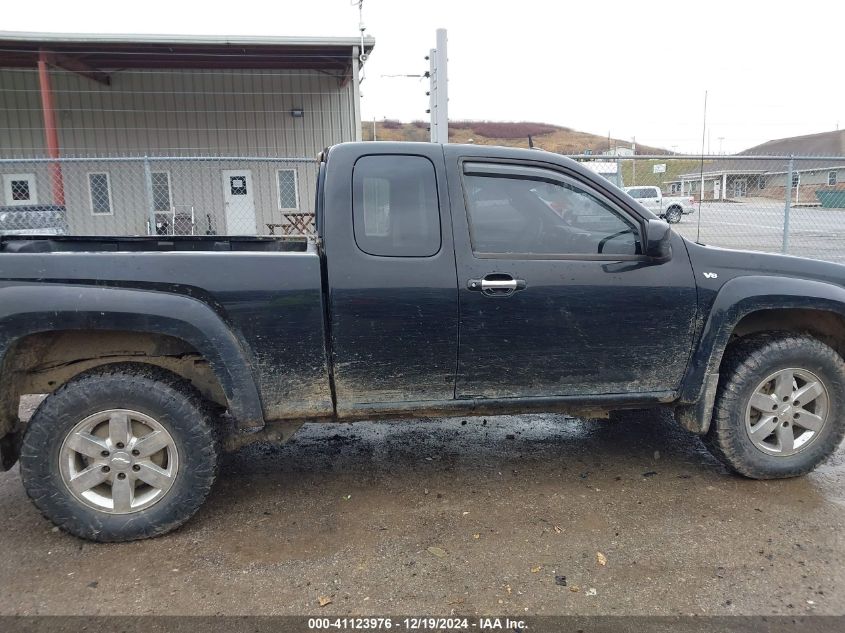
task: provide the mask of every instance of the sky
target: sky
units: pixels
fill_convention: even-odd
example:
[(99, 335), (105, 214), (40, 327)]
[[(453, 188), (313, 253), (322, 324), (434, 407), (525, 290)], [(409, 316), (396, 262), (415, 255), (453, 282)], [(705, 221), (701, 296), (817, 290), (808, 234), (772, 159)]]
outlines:
[[(833, 0), (805, 0), (795, 3), (749, 0), (687, 0), (638, 2), (607, 0), (580, 2), (545, 0), (363, 0), (363, 22), (377, 44), (365, 67), (365, 78), (361, 88), (363, 119), (427, 119), (426, 80), (387, 76), (422, 73), (429, 67), (424, 58), (434, 46), (436, 28), (448, 29), (450, 119), (544, 122), (674, 150), (692, 153), (701, 152), (705, 90), (708, 94), (705, 151), (712, 153), (739, 151), (771, 139), (833, 130), (845, 124), (845, 84), (842, 80), (841, 32), (845, 3)], [(352, 0), (239, 0), (235, 3), (212, 0), (147, 0), (135, 3), (93, 0), (40, 0), (38, 11), (5, 12), (2, 30), (66, 32), (259, 35), (358, 36), (359, 12)]]

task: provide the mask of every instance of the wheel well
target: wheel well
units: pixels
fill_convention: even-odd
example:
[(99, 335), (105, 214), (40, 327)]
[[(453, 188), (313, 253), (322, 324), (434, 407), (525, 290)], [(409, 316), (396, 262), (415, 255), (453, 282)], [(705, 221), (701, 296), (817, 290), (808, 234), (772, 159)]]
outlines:
[(804, 333), (808, 334), (832, 347), (841, 356), (845, 356), (845, 318), (838, 314), (830, 311), (811, 309), (771, 309), (753, 312), (743, 317), (735, 327), (730, 338), (729, 345), (744, 337), (763, 332), (779, 332)]
[(161, 334), (120, 331), (86, 331), (66, 330), (33, 334), (19, 339), (7, 353), (2, 370), (4, 385), (0, 410), (0, 436), (8, 431), (16, 419), (19, 399), (21, 395), (51, 393), (80, 373), (98, 366), (129, 362), (149, 364), (161, 367), (190, 381), (205, 398), (226, 407), (227, 403), (221, 384), (206, 360), (196, 349), (181, 339)]
[[(755, 311), (745, 316), (736, 324), (724, 349), (715, 351), (711, 359), (714, 363), (718, 360), (720, 373), (728, 355), (726, 350), (748, 336), (757, 334), (782, 332), (808, 334), (833, 348), (840, 356), (845, 357), (845, 318), (836, 313), (824, 310), (810, 309), (785, 308)], [(706, 433), (709, 427), (718, 386), (719, 373), (706, 373), (703, 389), (694, 403), (676, 408), (676, 416), (680, 423), (689, 431), (700, 434)], [(721, 353), (720, 358), (715, 358), (717, 353)]]

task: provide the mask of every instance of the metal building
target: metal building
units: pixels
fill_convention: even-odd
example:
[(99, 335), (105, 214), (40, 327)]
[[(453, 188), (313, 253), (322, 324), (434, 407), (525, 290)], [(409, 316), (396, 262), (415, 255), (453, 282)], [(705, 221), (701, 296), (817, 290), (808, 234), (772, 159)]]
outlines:
[[(0, 32), (0, 209), (50, 206), (63, 210), (71, 234), (143, 234), (190, 208), (193, 232), (240, 234), (270, 233), (287, 226), (295, 213), (311, 214), (315, 171), (312, 160), (322, 148), (335, 143), (361, 139), (359, 81), (362, 61), (374, 46), (373, 38), (329, 38), (57, 34)], [(204, 161), (184, 160), (196, 156)]]

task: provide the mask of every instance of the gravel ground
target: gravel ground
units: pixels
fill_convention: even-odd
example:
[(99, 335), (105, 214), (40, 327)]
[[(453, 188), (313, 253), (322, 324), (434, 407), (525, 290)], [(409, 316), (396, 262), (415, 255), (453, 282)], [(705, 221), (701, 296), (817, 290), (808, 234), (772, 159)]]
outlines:
[(0, 614), (316, 614), (327, 615), (628, 614), (651, 615), (692, 614), (845, 614), (845, 450), (810, 476), (786, 481), (750, 481), (729, 474), (703, 450), (698, 440), (658, 413), (611, 423), (546, 415), (305, 426), (287, 446), (254, 445), (225, 457), (220, 478), (207, 504), (179, 531), (150, 541), (103, 545), (84, 542), (55, 530), (25, 498), (17, 468), (0, 476)]

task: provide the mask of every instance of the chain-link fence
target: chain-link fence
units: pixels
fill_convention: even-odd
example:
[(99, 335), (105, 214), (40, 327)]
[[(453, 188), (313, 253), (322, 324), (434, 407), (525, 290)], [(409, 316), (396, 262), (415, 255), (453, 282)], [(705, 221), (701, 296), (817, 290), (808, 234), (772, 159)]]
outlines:
[(675, 229), (688, 238), (716, 246), (781, 253), (845, 263), (845, 156), (704, 156), (673, 156), (573, 156), (587, 167), (625, 189), (643, 205), (672, 222)]
[[(314, 233), (314, 195), (318, 163), (309, 158), (196, 157), (139, 157), (125, 158), (0, 159), (0, 175), (3, 187), (0, 209), (0, 234), (143, 235), (296, 235)], [(680, 233), (691, 239), (718, 246), (782, 253), (845, 263), (845, 157), (704, 156), (574, 156), (586, 166), (624, 188), (643, 205), (668, 219)]]
[(3, 187), (0, 203), (0, 234), (141, 235), (277, 235), (310, 234), (314, 231), (313, 193), (316, 186), (317, 162), (313, 159), (300, 158), (198, 157), (139, 157), (129, 158), (0, 159), (0, 177)]

